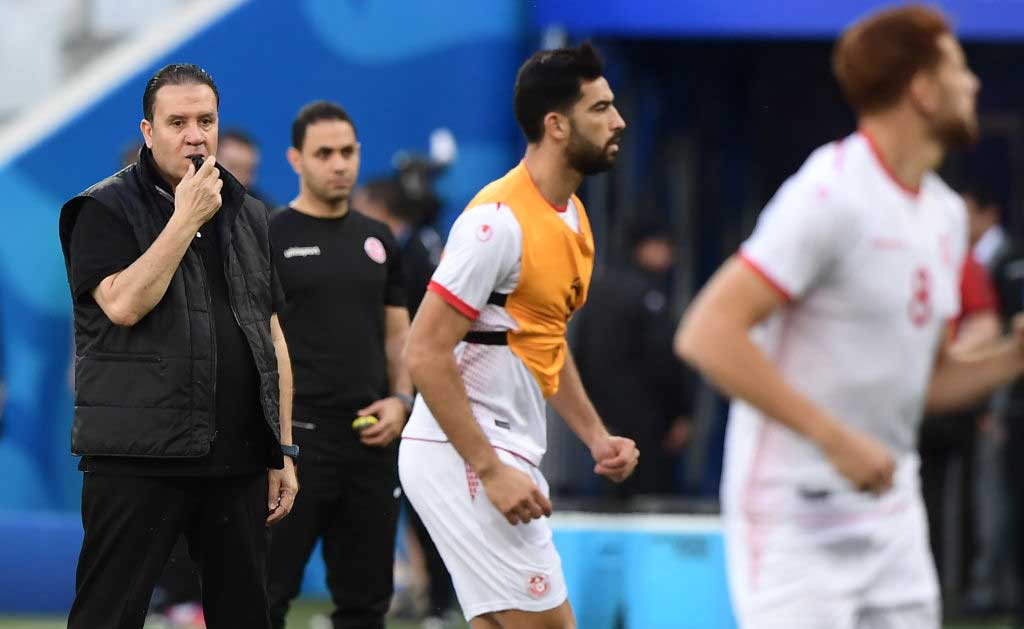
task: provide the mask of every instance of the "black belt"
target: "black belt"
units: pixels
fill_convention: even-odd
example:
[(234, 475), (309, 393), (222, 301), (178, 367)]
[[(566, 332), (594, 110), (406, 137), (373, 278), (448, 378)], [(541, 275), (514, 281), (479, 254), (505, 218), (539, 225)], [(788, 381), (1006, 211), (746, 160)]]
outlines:
[(472, 331), (467, 333), (463, 339), (466, 343), (486, 345), (508, 345), (507, 331)]

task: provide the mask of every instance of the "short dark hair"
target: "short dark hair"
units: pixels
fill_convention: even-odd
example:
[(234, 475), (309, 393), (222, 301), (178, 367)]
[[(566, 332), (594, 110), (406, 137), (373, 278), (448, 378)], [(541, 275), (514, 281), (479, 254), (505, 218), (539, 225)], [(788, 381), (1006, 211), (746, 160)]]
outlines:
[(878, 11), (855, 23), (844, 32), (834, 47), (832, 62), (833, 72), (849, 104), (858, 115), (876, 112), (895, 104), (904, 92), (917, 72), (934, 68), (941, 60), (941, 51), (937, 43), (940, 36), (951, 32), (950, 26), (941, 12), (931, 7), (920, 5), (908, 5)]
[(212, 89), (217, 106), (219, 107), (219, 93), (213, 78), (202, 68), (194, 64), (169, 64), (157, 71), (147, 82), (143, 95), (143, 108), (144, 118), (149, 121), (153, 121), (155, 99), (157, 91), (162, 87), (169, 85), (207, 85)]
[(540, 141), (544, 133), (544, 118), (550, 111), (565, 113), (582, 98), (581, 83), (598, 79), (603, 73), (604, 65), (597, 51), (586, 41), (574, 48), (562, 48), (538, 52), (523, 63), (517, 74), (514, 91), (514, 107), (516, 119), (528, 142), (533, 143)]
[(401, 200), (402, 194), (401, 189), (397, 182), (392, 178), (388, 177), (378, 177), (366, 182), (362, 187), (362, 189), (368, 199), (385, 207), (390, 214), (395, 215)]
[(304, 141), (307, 127), (314, 123), (325, 120), (339, 120), (352, 126), (355, 133), (355, 126), (349, 114), (338, 104), (324, 100), (319, 100), (305, 105), (298, 113), (292, 124), (292, 146), (301, 151)]
[(238, 142), (254, 149), (258, 149), (258, 144), (255, 140), (252, 135), (240, 128), (230, 128), (219, 133), (219, 140), (222, 144), (226, 140), (232, 140)]

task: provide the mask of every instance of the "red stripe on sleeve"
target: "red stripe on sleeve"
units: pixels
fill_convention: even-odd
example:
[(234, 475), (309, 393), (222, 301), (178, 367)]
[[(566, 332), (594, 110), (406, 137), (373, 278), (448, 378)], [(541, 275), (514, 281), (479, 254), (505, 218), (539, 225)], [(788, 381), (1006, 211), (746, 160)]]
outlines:
[(960, 288), (961, 294), (961, 316), (985, 311), (996, 310), (998, 306), (996, 293), (991, 280), (986, 270), (969, 251), (964, 260), (962, 271)]
[(479, 316), (479, 311), (471, 307), (443, 286), (435, 281), (431, 280), (427, 289), (437, 294), (450, 305), (468, 318), (475, 321)]
[(786, 302), (792, 302), (792, 297), (786, 289), (768, 273), (762, 268), (760, 264), (751, 258), (741, 250), (737, 255), (737, 258), (760, 277), (772, 288), (781, 295)]

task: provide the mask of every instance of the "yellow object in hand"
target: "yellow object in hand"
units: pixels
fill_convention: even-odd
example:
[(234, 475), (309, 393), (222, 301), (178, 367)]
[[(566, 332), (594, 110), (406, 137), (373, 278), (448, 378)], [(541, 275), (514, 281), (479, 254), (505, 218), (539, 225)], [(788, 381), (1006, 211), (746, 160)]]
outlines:
[(371, 415), (369, 416), (361, 416), (356, 418), (352, 423), (352, 429), (357, 432), (359, 432), (378, 423), (378, 418)]

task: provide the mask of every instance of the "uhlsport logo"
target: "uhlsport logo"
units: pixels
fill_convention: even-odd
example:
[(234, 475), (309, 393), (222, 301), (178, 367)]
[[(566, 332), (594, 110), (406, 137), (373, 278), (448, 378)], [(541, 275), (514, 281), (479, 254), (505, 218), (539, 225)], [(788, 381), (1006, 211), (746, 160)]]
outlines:
[(381, 241), (375, 237), (368, 237), (364, 243), (364, 250), (370, 259), (379, 264), (385, 263), (387, 256), (386, 251)]
[(535, 598), (541, 598), (549, 592), (551, 587), (549, 577), (543, 574), (535, 574), (529, 578), (527, 586), (528, 593)]
[(287, 259), (295, 257), (299, 257), (318, 256), (322, 254), (319, 246), (311, 246), (303, 247), (297, 246), (287, 248), (283, 253), (283, 257)]

